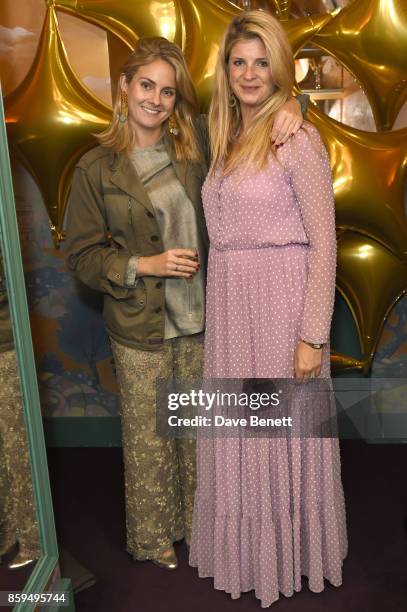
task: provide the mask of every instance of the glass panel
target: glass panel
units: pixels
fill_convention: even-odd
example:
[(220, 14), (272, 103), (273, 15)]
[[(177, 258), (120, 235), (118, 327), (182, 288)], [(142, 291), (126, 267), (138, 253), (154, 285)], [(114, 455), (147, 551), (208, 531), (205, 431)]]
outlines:
[(3, 256), (0, 249), (0, 555), (1, 559), (0, 572), (0, 583), (13, 590), (19, 590), (23, 587), (36, 559), (40, 556), (39, 534), (35, 510), (27, 438), (25, 427), (17, 361), (9, 310), (7, 286), (3, 263)]
[[(58, 574), (57, 561), (58, 557), (39, 400), (20, 249), (2, 104), (0, 91), (0, 236), (1, 240), (0, 277), (0, 551), (3, 561), (0, 567), (1, 591), (26, 589), (30, 592), (41, 592)], [(30, 602), (15, 605), (15, 612), (34, 610), (35, 604)]]

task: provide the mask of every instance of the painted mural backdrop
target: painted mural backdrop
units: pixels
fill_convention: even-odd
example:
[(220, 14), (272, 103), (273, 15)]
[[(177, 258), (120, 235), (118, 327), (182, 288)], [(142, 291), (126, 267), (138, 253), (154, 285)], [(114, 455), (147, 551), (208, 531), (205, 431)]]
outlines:
[[(331, 159), (336, 201), (338, 236), (338, 290), (352, 313), (360, 344), (359, 357), (333, 352), (332, 361), (336, 371), (363, 371), (384, 372), (399, 376), (405, 370), (407, 302), (400, 298), (407, 288), (407, 228), (404, 204), (404, 193), (407, 159), (407, 129), (392, 130), (407, 99), (407, 73), (404, 59), (407, 55), (407, 14), (403, 0), (354, 0), (350, 3), (321, 0), (317, 14), (305, 17), (307, 1), (274, 0), (234, 4), (226, 0), (52, 0), (40, 4), (43, 10), (43, 25), (30, 65), (20, 83), (5, 98), (9, 138), (17, 159), (14, 163), (15, 185), (36, 354), (45, 414), (58, 416), (111, 415), (118, 411), (113, 364), (100, 313), (100, 297), (78, 286), (65, 270), (63, 245), (65, 209), (74, 165), (83, 152), (95, 144), (91, 133), (103, 130), (110, 118), (109, 77), (116, 78), (119, 59), (141, 35), (163, 35), (182, 46), (195, 81), (203, 109), (208, 103), (219, 39), (231, 17), (245, 5), (272, 11), (282, 19), (298, 61), (323, 55), (324, 62), (309, 61), (308, 70), (313, 67), (313, 99), (327, 98), (320, 83), (320, 70), (331, 61), (358, 84), (371, 109), (371, 120), (376, 131), (363, 131), (334, 119), (319, 103), (308, 114), (324, 136)], [(109, 74), (96, 78), (78, 73), (62, 40), (60, 21), (74, 30), (76, 23), (97, 30)], [(29, 29), (0, 27), (0, 35), (7, 44), (0, 43), (0, 53), (10, 53), (11, 43), (19, 38), (33, 47)], [(104, 77), (103, 95), (97, 90)], [(329, 96), (340, 90), (334, 87)]]

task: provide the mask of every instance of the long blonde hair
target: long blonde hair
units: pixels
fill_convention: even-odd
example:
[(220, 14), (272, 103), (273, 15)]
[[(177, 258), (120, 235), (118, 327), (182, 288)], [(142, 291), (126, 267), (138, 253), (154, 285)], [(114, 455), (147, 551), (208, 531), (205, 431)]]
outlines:
[[(252, 10), (241, 13), (233, 19), (223, 37), (219, 51), (215, 73), (215, 84), (209, 114), (209, 127), (212, 155), (212, 170), (217, 166), (221, 166), (225, 174), (237, 167), (241, 162), (253, 163), (259, 168), (265, 165), (268, 155), (272, 149), (271, 134), (275, 112), (290, 98), (295, 80), (294, 62), (291, 47), (283, 28), (278, 20), (266, 12), (259, 10)], [(241, 148), (231, 151), (242, 122), (239, 102), (234, 96), (229, 80), (229, 60), (232, 48), (237, 42), (258, 38), (264, 45), (275, 88), (270, 97), (258, 108), (247, 130)], [(231, 104), (232, 99), (235, 103)]]
[[(151, 37), (143, 38), (138, 41), (134, 50), (127, 60), (122, 69), (122, 74), (128, 85), (139, 68), (159, 59), (166, 61), (174, 68), (176, 81), (176, 100), (174, 110), (174, 114), (179, 134), (171, 135), (177, 159), (195, 161), (201, 161), (201, 156), (192, 117), (196, 115), (198, 105), (194, 86), (181, 50), (177, 45), (162, 37)], [(121, 122), (119, 120), (121, 101), (121, 84), (119, 80), (116, 97), (113, 107), (113, 114), (111, 122), (108, 128), (97, 136), (101, 145), (111, 147), (117, 151), (130, 151), (136, 145), (134, 132), (129, 121)]]

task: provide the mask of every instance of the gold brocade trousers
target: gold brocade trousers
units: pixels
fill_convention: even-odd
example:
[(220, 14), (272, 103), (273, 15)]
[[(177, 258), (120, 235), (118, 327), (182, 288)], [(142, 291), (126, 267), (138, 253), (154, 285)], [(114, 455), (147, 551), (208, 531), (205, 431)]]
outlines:
[(15, 350), (10, 350), (5, 352), (0, 352), (0, 555), (4, 554), (12, 545), (18, 542), (20, 552), (28, 558), (38, 559), (40, 554), (39, 538), (32, 483), (31, 471), (21, 397)]
[(190, 537), (196, 478), (195, 440), (167, 438), (156, 435), (156, 379), (173, 377), (178, 379), (193, 378), (199, 379), (202, 375), (203, 355), (203, 333), (171, 339), (164, 342), (163, 351), (145, 351), (127, 347), (110, 338), (115, 361), (121, 402), (122, 435), (125, 471), (127, 551), (139, 560), (155, 558), (177, 540)]

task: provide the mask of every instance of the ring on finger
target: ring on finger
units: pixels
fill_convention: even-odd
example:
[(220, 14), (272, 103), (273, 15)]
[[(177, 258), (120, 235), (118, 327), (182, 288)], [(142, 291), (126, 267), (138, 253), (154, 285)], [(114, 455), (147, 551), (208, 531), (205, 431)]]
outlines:
[(177, 270), (179, 269), (177, 263), (175, 266), (175, 271), (179, 271)]

